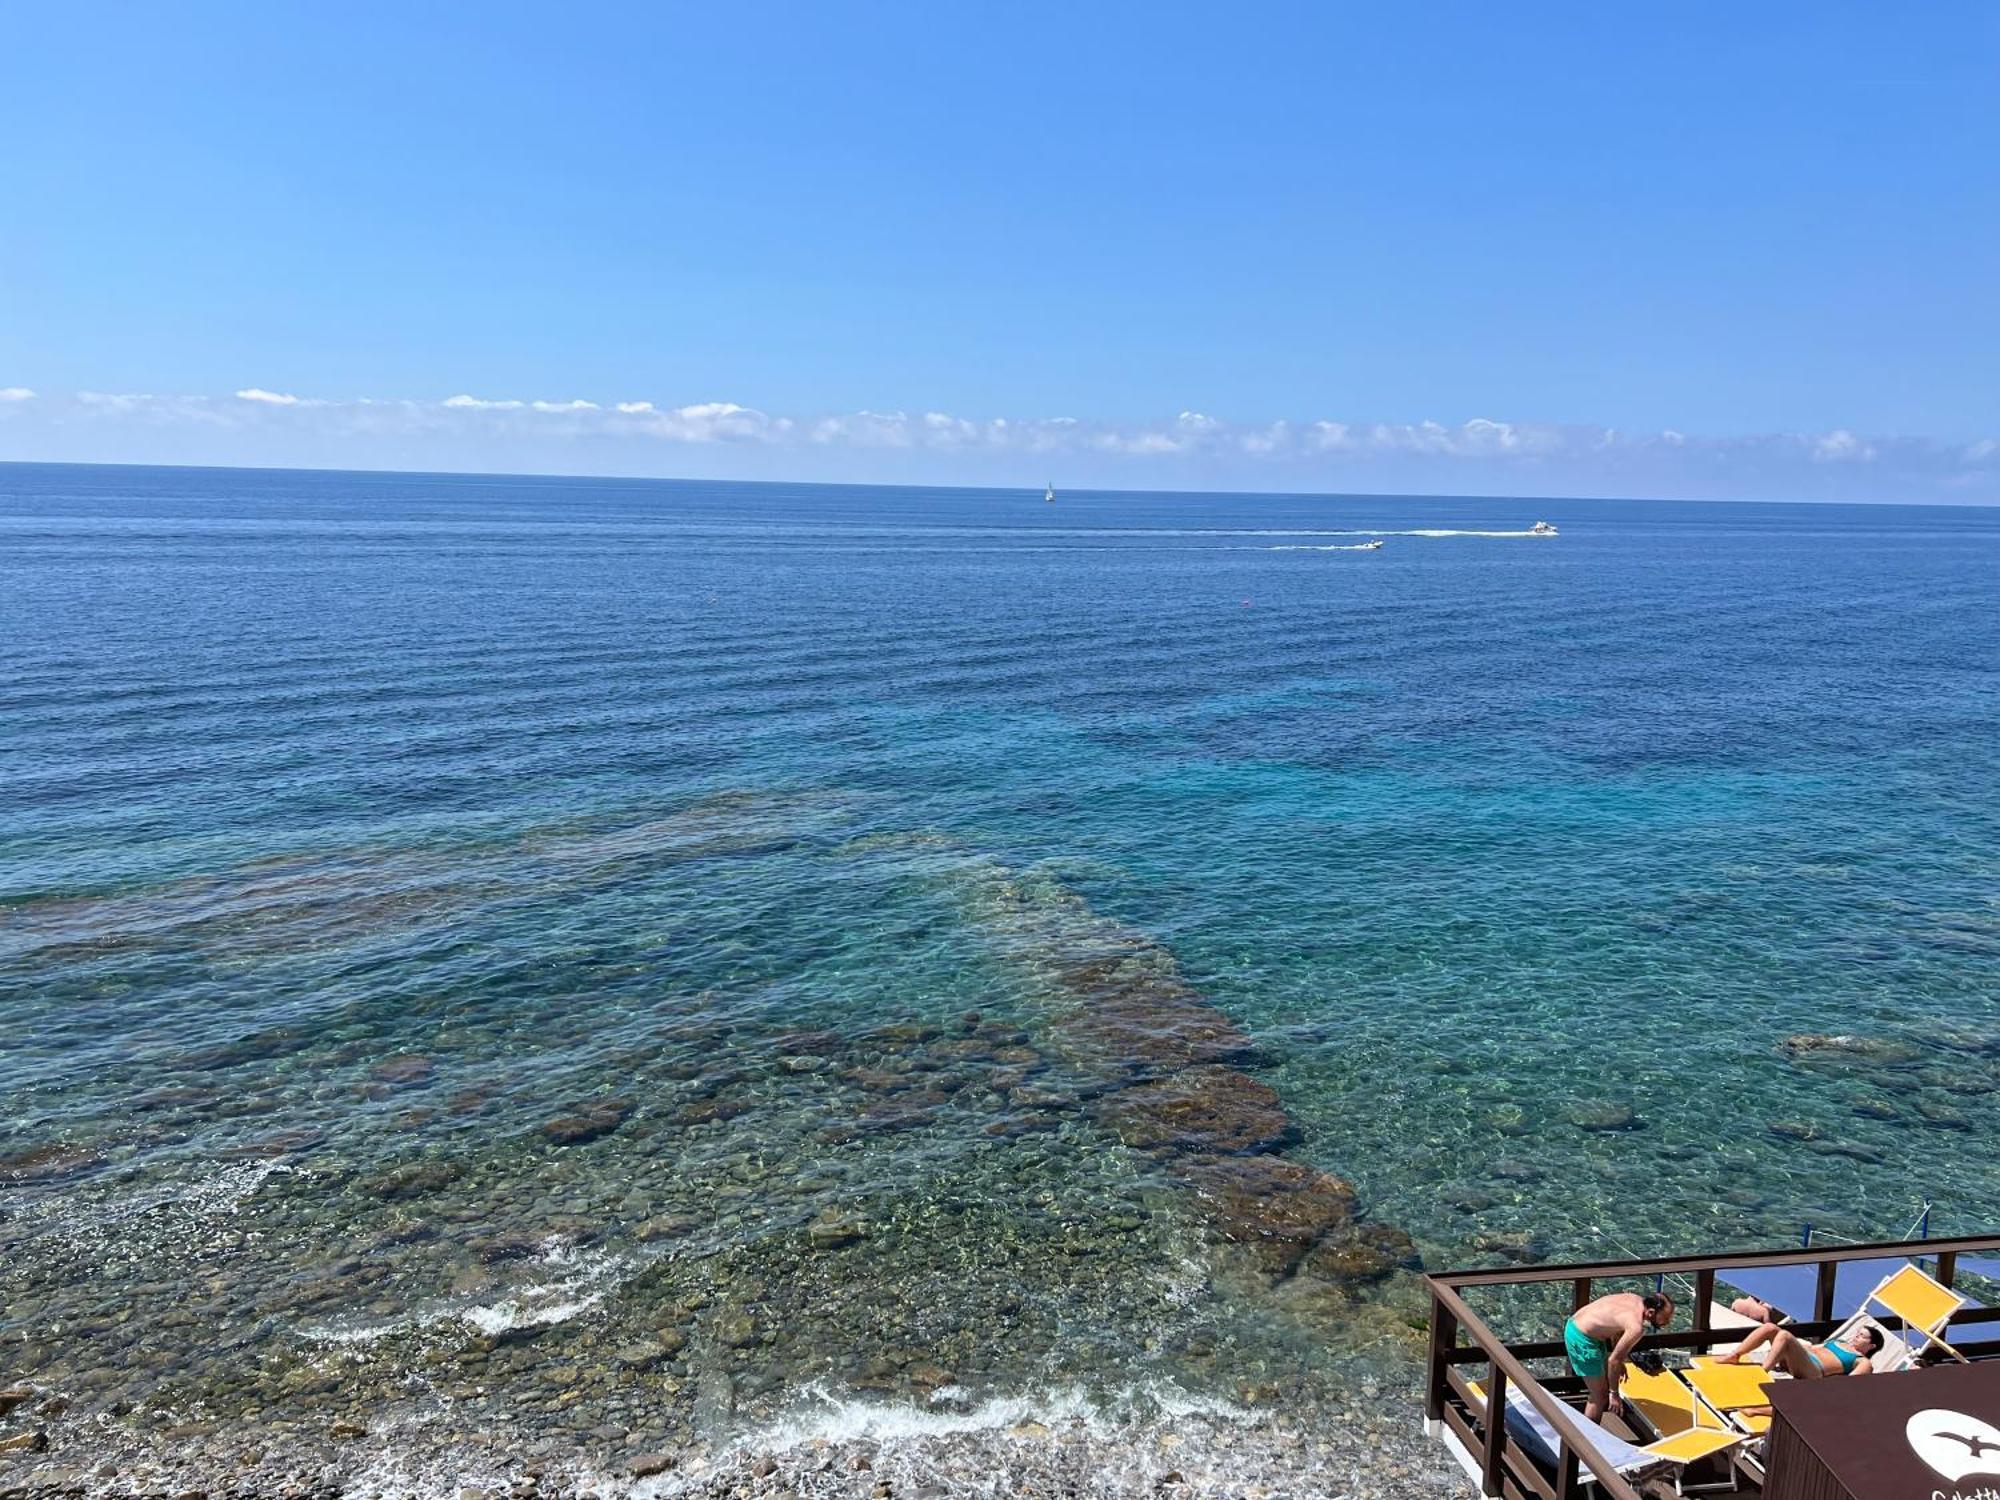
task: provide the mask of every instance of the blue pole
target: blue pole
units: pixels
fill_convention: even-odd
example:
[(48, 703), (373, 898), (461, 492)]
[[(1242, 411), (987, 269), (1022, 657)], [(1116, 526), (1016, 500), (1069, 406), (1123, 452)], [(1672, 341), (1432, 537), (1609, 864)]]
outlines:
[(1925, 1202), (1919, 1224), (1918, 1238), (1923, 1239), (1928, 1238), (1932, 1204)]
[(1802, 1248), (1810, 1248), (1813, 1226), (1807, 1222), (1803, 1227), (1800, 1242)]

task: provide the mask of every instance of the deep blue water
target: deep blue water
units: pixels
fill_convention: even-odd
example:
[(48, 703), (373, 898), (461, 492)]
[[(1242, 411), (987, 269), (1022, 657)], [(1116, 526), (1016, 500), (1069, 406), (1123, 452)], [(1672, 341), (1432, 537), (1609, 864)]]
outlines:
[[(6, 1234), (43, 1269), (0, 1323), (11, 1339), (102, 1301), (106, 1280), (179, 1287), (217, 1274), (304, 1290), (260, 1309), (275, 1345), (380, 1348), (472, 1308), (532, 1318), (570, 1295), (621, 1338), (654, 1220), (708, 1257), (752, 1256), (831, 1208), (1016, 1202), (1024, 1218), (1138, 1203), (1149, 1226), (1100, 1288), (1068, 1262), (1025, 1290), (1062, 1313), (1045, 1377), (1087, 1368), (1148, 1312), (1118, 1299), (1154, 1268), (1162, 1323), (1191, 1306), (1172, 1204), (1145, 1164), (1079, 1126), (994, 1145), (992, 1089), (970, 1081), (908, 1129), (842, 1140), (854, 1103), (794, 1055), (802, 1030), (839, 1037), (976, 1010), (1042, 1044), (1051, 922), (992, 899), (999, 880), (1159, 946), (1206, 1001), (1246, 1029), (1297, 1133), (1288, 1154), (1353, 1180), (1370, 1215), (1409, 1231), (1427, 1260), (1786, 1241), (1803, 1222), (1894, 1234), (1932, 1197), (1939, 1228), (1991, 1227), (2000, 1191), (2000, 513), (1989, 509), (1326, 497), (1040, 493), (0, 465), (0, 1159)], [(416, 1220), (464, 1226), (314, 1300), (327, 1266)], [(453, 1236), (554, 1225), (536, 1275), (460, 1253)], [(100, 1348), (44, 1350), (58, 1372), (138, 1368), (127, 1394), (155, 1392), (158, 1370), (110, 1335)], [(613, 1095), (629, 1118), (599, 1140), (551, 1150), (540, 1122)], [(897, 1243), (977, 1282), (981, 1256), (940, 1227)], [(782, 1388), (816, 1357), (781, 1345), (747, 1388)], [(197, 1342), (250, 1313), (239, 1288), (196, 1316)], [(677, 1124), (719, 1087), (743, 1112)], [(1799, 1033), (1863, 1038), (1831, 1049), (1784, 1045)], [(977, 1317), (953, 1368), (982, 1368)], [(435, 1161), (450, 1180), (396, 1184)]]

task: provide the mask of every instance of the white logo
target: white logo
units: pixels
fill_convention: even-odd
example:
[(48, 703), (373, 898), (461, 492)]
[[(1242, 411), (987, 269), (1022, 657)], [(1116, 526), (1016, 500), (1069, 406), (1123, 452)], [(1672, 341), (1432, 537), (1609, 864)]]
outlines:
[(1972, 1474), (2000, 1474), (2000, 1427), (1958, 1411), (1933, 1408), (1917, 1412), (1906, 1423), (1906, 1437), (1918, 1457), (1939, 1473), (1956, 1482)]

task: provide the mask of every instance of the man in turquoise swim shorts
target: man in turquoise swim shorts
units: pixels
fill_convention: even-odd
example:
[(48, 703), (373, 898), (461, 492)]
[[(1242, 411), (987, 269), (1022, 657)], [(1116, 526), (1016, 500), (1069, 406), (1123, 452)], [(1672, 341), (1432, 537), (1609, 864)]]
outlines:
[(1656, 1291), (1642, 1295), (1634, 1293), (1609, 1293), (1579, 1308), (1565, 1324), (1564, 1341), (1570, 1366), (1585, 1382), (1588, 1394), (1584, 1416), (1596, 1423), (1607, 1409), (1616, 1415), (1624, 1410), (1618, 1391), (1629, 1355), (1648, 1329), (1663, 1330), (1670, 1324), (1675, 1309), (1672, 1298)]

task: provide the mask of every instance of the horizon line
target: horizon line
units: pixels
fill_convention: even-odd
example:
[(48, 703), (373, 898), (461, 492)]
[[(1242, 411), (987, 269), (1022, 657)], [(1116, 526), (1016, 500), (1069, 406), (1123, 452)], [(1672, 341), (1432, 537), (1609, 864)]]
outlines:
[[(170, 464), (115, 461), (0, 459), (0, 471), (17, 468), (156, 470), (190, 472), (344, 475), (414, 478), (604, 482), (625, 485), (709, 485), (739, 487), (801, 487), (854, 490), (961, 491), (974, 494), (1032, 494), (1043, 487), (1042, 482), (1016, 486), (796, 479), (730, 479), (630, 474), (597, 474), (543, 471), (364, 468), (245, 464)], [(1905, 510), (1924, 508), (1959, 510), (2000, 509), (2000, 500), (1830, 500), (1768, 496), (1725, 499), (1642, 495), (1565, 496), (1487, 492), (1328, 491), (1275, 489), (1117, 488), (1078, 485), (1068, 493), (1098, 496), (1188, 496), (1262, 498), (1479, 501), (1530, 501), (1552, 505), (1665, 504), (1715, 506), (1760, 505), (1810, 506)]]

